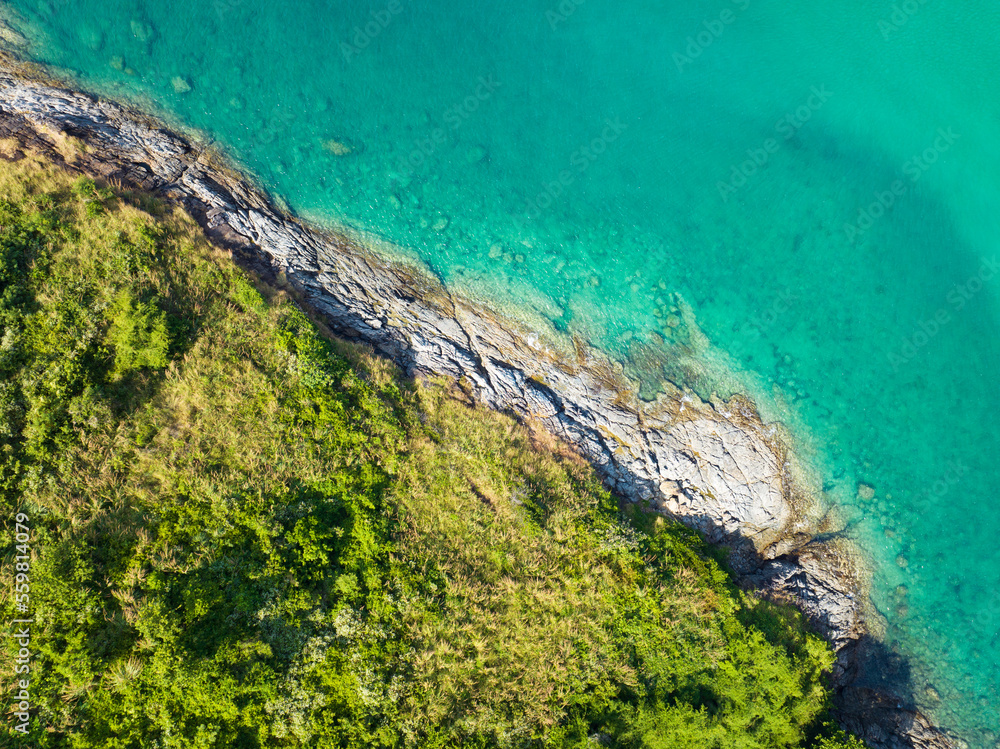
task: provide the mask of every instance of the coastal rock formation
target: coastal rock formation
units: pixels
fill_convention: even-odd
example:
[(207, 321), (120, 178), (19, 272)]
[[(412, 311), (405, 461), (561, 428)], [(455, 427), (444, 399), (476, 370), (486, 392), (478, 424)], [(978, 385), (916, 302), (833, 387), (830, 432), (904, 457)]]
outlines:
[(816, 505), (794, 489), (785, 452), (748, 402), (738, 398), (724, 404), (705, 403), (678, 390), (644, 404), (616, 365), (593, 350), (551, 337), (452, 294), (429, 271), (380, 257), (340, 236), (311, 229), (278, 210), (250, 181), (228, 169), (212, 152), (168, 131), (151, 119), (117, 104), (43, 83), (17, 63), (0, 60), (0, 138), (17, 144), (0, 152), (36, 150), (73, 169), (153, 192), (183, 206), (219, 245), (230, 249), (243, 265), (288, 283), (344, 337), (368, 343), (414, 375), (449, 375), (481, 403), (534, 420), (578, 448), (622, 497), (651, 506), (702, 531), (710, 541), (732, 546), (734, 566), (748, 584), (797, 602), (840, 651), (836, 676), (844, 724), (866, 726), (873, 700), (878, 700), (877, 725), (863, 734), (875, 747), (942, 747), (954, 745), (894, 694), (858, 692), (851, 685), (866, 664), (858, 656), (866, 636), (855, 576), (839, 546), (814, 539)]

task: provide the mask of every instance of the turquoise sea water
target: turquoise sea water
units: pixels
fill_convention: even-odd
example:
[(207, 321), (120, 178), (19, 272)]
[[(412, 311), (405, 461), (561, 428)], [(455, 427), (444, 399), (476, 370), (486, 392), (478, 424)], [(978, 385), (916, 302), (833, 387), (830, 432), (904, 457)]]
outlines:
[(623, 361), (651, 398), (665, 377), (700, 389), (735, 387), (704, 372), (664, 365), (661, 352), (689, 342), (678, 309), (688, 304), (713, 347), (711, 356), (734, 369), (772, 412), (799, 420), (821, 460), (826, 499), (842, 506), (875, 569), (873, 601), (887, 619), (886, 642), (911, 659), (911, 686), (921, 706), (976, 747), (994, 747), (1000, 739), (1000, 516), (1000, 404), (1000, 45), (995, 44), (1000, 8), (993, 0), (923, 0), (795, 4), (770, 0), (486, 0), (210, 1), (202, 3), (92, 0), (13, 0), (4, 4), (32, 45), (30, 55), (72, 73), (91, 89), (142, 102), (216, 139), (301, 215), (370, 233), (418, 256), (456, 289), (539, 314), (559, 330), (576, 332)]

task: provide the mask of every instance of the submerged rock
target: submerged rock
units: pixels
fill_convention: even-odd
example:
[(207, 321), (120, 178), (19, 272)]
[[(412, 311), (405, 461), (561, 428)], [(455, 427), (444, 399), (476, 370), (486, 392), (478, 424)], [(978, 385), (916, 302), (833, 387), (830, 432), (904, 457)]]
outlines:
[(15, 48), (22, 48), (28, 46), (28, 41), (19, 33), (5, 23), (2, 17), (0, 17), (0, 47), (5, 44)]
[(352, 149), (347, 145), (339, 141), (332, 139), (327, 139), (322, 142), (322, 146), (325, 151), (336, 156), (343, 156), (352, 153)]
[(475, 164), (484, 161), (487, 156), (487, 152), (484, 147), (478, 145), (471, 147), (467, 150), (465, 155), (466, 161), (470, 164)]
[(130, 27), (135, 38), (142, 43), (148, 43), (153, 39), (154, 33), (153, 29), (147, 22), (135, 19), (131, 21)]
[(192, 87), (190, 81), (186, 77), (180, 76), (174, 76), (171, 81), (174, 92), (178, 94), (185, 94), (191, 91)]
[(79, 28), (78, 33), (80, 40), (86, 48), (92, 51), (98, 51), (104, 46), (104, 35), (99, 29), (88, 26)]

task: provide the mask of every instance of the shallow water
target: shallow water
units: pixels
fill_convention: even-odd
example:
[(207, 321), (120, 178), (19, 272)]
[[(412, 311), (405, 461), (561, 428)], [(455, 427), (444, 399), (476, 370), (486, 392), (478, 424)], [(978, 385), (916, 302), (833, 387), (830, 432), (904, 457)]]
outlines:
[(772, 412), (800, 420), (821, 452), (827, 500), (842, 505), (876, 570), (874, 601), (888, 619), (887, 641), (913, 659), (912, 688), (920, 705), (977, 747), (1000, 741), (1000, 516), (992, 508), (1000, 490), (997, 374), (1000, 370), (1000, 138), (1000, 47), (994, 42), (1000, 7), (988, 0), (811, 4), (793, 9), (777, 0), (587, 0), (457, 3), (214, 0), (200, 4), (142, 0), (12, 0), (35, 58), (71, 71), (93, 90), (147, 102), (187, 125), (207, 131), (300, 214), (372, 233), (416, 254), (452, 286), (505, 305), (525, 306), (621, 358), (651, 398), (665, 377), (701, 390), (733, 388), (711, 372), (665, 366), (655, 352), (691, 343), (683, 306), (690, 305), (718, 360), (737, 370)]

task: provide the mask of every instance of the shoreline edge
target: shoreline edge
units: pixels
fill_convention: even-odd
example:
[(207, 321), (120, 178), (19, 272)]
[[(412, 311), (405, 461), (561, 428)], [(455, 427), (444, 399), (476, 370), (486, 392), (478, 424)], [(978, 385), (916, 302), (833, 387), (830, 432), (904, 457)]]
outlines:
[(481, 404), (534, 421), (577, 448), (615, 493), (699, 530), (710, 542), (731, 548), (730, 563), (741, 585), (796, 604), (838, 653), (832, 676), (838, 722), (877, 749), (933, 749), (962, 746), (917, 710), (907, 689), (891, 676), (905, 670), (866, 625), (865, 573), (847, 541), (817, 513), (815, 497), (795, 484), (786, 447), (762, 421), (753, 403), (742, 397), (708, 403), (675, 388), (650, 404), (639, 401), (637, 387), (605, 356), (581, 344), (572, 348), (452, 293), (432, 275), (406, 263), (384, 259), (339, 234), (311, 228), (278, 209), (270, 198), (208, 149), (167, 130), (153, 118), (113, 102), (64, 88), (35, 67), (0, 52), (0, 139), (13, 139), (21, 150), (34, 150), (65, 168), (152, 193), (189, 212), (213, 243), (229, 250), (238, 263), (268, 279), (281, 278), (342, 337), (368, 344), (413, 376), (445, 375), (454, 379)]

